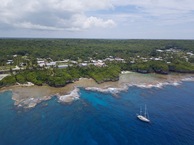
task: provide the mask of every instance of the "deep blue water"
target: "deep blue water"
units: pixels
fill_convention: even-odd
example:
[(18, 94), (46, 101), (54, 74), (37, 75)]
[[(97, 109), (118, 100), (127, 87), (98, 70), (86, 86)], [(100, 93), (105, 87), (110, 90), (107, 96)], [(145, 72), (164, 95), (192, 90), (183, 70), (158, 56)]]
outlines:
[[(155, 88), (149, 89), (145, 89), (134, 87), (130, 87), (127, 92), (122, 92), (117, 96), (113, 96), (110, 94), (103, 94), (98, 92), (88, 91), (81, 89), (80, 92), (80, 99), (70, 104), (60, 104), (55, 97), (49, 101), (43, 102), (32, 109), (28, 110), (22, 110), (15, 108), (11, 97), (12, 93), (9, 91), (0, 94), (0, 145), (194, 145), (194, 82), (185, 82), (178, 86), (166, 86), (161, 89)], [(151, 121), (150, 124), (139, 121), (136, 117), (140, 106), (144, 106), (146, 103)]]

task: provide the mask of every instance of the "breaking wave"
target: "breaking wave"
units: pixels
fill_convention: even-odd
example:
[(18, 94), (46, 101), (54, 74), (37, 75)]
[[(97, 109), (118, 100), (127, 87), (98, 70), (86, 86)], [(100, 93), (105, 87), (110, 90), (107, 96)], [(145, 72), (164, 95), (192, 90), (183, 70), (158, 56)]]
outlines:
[(75, 89), (74, 90), (70, 92), (70, 94), (59, 96), (58, 95), (59, 102), (73, 102), (71, 101), (79, 99), (79, 88), (75, 87)]

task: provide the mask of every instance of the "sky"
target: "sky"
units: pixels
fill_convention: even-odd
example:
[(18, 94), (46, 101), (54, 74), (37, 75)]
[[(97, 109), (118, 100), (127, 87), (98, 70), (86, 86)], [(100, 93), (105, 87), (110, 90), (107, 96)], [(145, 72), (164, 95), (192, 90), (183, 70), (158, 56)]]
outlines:
[(90, 38), (125, 39), (194, 39), (194, 0), (0, 0), (0, 37), (49, 38)]

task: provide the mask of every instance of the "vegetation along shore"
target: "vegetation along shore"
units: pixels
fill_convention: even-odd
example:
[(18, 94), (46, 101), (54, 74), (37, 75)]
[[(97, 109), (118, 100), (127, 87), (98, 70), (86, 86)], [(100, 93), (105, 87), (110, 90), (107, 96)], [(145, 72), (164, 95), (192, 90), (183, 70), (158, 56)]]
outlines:
[(152, 73), (167, 74), (171, 72), (190, 73), (194, 73), (194, 64), (193, 66), (194, 58), (193, 52), (194, 46), (194, 41), (190, 40), (111, 40), (65, 39), (0, 39), (0, 74), (9, 74), (0, 81), (0, 87), (3, 87), (13, 85), (17, 83), (23, 84), (30, 82), (39, 86), (46, 84), (53, 87), (62, 87), (77, 80), (82, 77), (87, 78), (93, 78), (98, 83), (109, 81), (114, 81), (118, 80), (121, 71), (132, 71), (142, 73)]
[(13, 96), (13, 100), (15, 100), (15, 105), (27, 108), (33, 107), (40, 102), (51, 98), (51, 96), (57, 96), (60, 102), (70, 102), (78, 97), (78, 87), (106, 92), (114, 93), (118, 90), (125, 90), (127, 85), (136, 85), (146, 87), (160, 87), (161, 83), (171, 83), (180, 81), (182, 79), (192, 77), (194, 72), (194, 56), (193, 52), (194, 48), (194, 41), (190, 40), (109, 40), (65, 39), (0, 39), (0, 85), (1, 91), (8, 90), (12, 90)]
[[(179, 74), (173, 76), (172, 73), (179, 73), (190, 74), (191, 77), (194, 72), (194, 53), (193, 55), (194, 44), (194, 40), (130, 40), (80, 39), (0, 39), (0, 86), (2, 91), (4, 87), (13, 89), (17, 93), (13, 93), (17, 105), (21, 103), (23, 98), (28, 98), (25, 92), (20, 90), (23, 94), (22, 97), (18, 97), (17, 89), (11, 86), (17, 85), (21, 87), (31, 86), (27, 92), (39, 92), (36, 86), (42, 86), (41, 89), (52, 90), (47, 93), (38, 96), (46, 96), (43, 100), (48, 99), (48, 95), (60, 93), (59, 96), (67, 94), (70, 90), (72, 91), (77, 85), (83, 87), (94, 87), (105, 88), (112, 85), (112, 87), (122, 87), (117, 83), (125, 82), (122, 78), (121, 72), (126, 71), (136, 72), (146, 74), (161, 74), (157, 78), (165, 78), (167, 81), (172, 75), (175, 79)], [(145, 78), (137, 79), (137, 77), (133, 80), (134, 75), (127, 74), (128, 78), (131, 81), (142, 83), (147, 82)], [(82, 82), (87, 82), (90, 86), (87, 85), (80, 85), (80, 83), (87, 84)], [(35, 102), (41, 101), (40, 97)], [(106, 81), (110, 85), (104, 85)], [(79, 79), (85, 77), (84, 81)], [(68, 90), (64, 91), (64, 86)], [(36, 103), (29, 106), (33, 107)], [(26, 102), (32, 102), (32, 99)], [(128, 79), (126, 83), (130, 83)], [(153, 79), (149, 84), (153, 83)], [(34, 94), (35, 97), (39, 95)], [(141, 81), (141, 79), (146, 81)], [(30, 103), (25, 103), (29, 105)]]

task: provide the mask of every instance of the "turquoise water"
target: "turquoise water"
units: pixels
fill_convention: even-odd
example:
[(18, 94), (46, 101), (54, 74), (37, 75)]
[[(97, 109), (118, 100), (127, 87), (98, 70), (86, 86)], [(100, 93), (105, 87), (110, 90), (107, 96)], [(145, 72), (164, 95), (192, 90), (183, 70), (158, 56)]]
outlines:
[[(14, 103), (11, 99), (12, 93), (9, 91), (0, 94), (0, 145), (194, 145), (194, 82), (185, 82), (178, 86), (166, 86), (161, 89), (156, 88), (148, 89), (144, 89), (136, 87), (131, 87), (126, 91), (119, 93), (117, 97), (107, 94), (80, 89), (80, 99), (70, 104), (60, 104), (56, 97), (48, 101), (42, 102), (33, 109), (27, 110), (18, 109), (14, 107)], [(136, 118), (140, 106), (144, 106), (146, 103), (151, 121), (150, 125), (140, 121)]]

